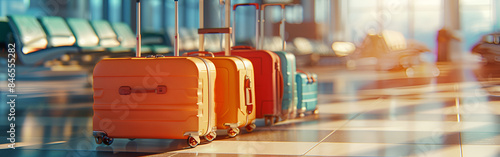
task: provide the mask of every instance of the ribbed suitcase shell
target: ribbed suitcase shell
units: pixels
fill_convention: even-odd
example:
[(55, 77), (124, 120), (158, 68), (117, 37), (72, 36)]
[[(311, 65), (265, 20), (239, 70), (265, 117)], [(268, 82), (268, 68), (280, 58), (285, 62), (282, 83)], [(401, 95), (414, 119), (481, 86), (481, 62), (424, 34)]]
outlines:
[[(105, 132), (110, 138), (144, 138), (167, 139), (184, 139), (191, 135), (196, 136), (206, 136), (215, 126), (215, 106), (213, 97), (215, 81), (216, 74), (215, 67), (211, 61), (193, 57), (160, 57), (158, 58), (136, 58), (104, 59), (95, 66), (94, 73), (94, 103), (93, 130)], [(163, 94), (149, 93), (130, 93), (130, 95), (120, 95), (119, 90), (123, 85), (139, 91), (153, 90), (159, 86), (165, 86), (167, 91)]]
[[(247, 59), (251, 61), (254, 69), (255, 81), (255, 94), (256, 114), (256, 118), (266, 118), (266, 120), (271, 117), (271, 124), (278, 121), (280, 114), (281, 116), (282, 84), (282, 77), (281, 73), (280, 60), (277, 54), (270, 51), (262, 50), (244, 49), (246, 50), (231, 50), (231, 54), (236, 56), (240, 56)], [(215, 54), (218, 55), (223, 55), (223, 51)], [(272, 118), (277, 118), (273, 121)]]
[[(255, 122), (255, 104), (254, 73), (252, 64), (250, 60), (241, 57), (231, 56), (228, 57), (224, 56), (219, 56), (215, 57), (202, 57), (213, 62), (216, 68), (217, 74), (215, 84), (215, 103), (217, 104), (215, 109), (217, 121), (217, 129), (229, 129), (240, 128), (245, 126), (254, 128), (247, 128), (248, 132), (252, 130), (256, 127), (251, 125)], [(189, 54), (197, 53), (195, 52), (190, 52)]]
[(280, 57), (281, 65), (281, 70), (283, 77), (284, 86), (283, 86), (282, 113), (282, 119), (285, 120), (289, 118), (295, 118), (297, 114), (297, 105), (296, 107), (297, 101), (297, 85), (295, 80), (296, 70), (296, 60), (294, 55), (290, 53), (288, 53), (284, 51), (273, 51)]
[(316, 80), (317, 80), (317, 75), (313, 73), (309, 73), (309, 76), (304, 73), (299, 72), (296, 74), (297, 90), (297, 94), (298, 98), (297, 105), (297, 110), (301, 117), (307, 112), (317, 113), (318, 93), (318, 85), (317, 81), (313, 82), (309, 80), (307, 76), (312, 77)]

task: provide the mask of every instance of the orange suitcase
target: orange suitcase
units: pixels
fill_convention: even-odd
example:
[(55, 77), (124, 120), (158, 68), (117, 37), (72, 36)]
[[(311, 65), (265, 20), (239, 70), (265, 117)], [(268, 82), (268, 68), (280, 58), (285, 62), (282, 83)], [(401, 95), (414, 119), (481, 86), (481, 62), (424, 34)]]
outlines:
[[(256, 127), (255, 122), (255, 103), (254, 77), (253, 66), (250, 60), (234, 56), (228, 56), (214, 57), (213, 53), (207, 52), (204, 51), (204, 47), (201, 43), (204, 43), (204, 34), (211, 33), (225, 33), (227, 38), (231, 32), (231, 28), (210, 28), (204, 29), (201, 24), (198, 33), (200, 35), (200, 48), (198, 52), (193, 52), (185, 53), (186, 56), (195, 54), (203, 56), (208, 54), (212, 55), (205, 58), (213, 62), (217, 70), (217, 73), (215, 85), (215, 95), (217, 126), (218, 129), (227, 129), (228, 137), (234, 137), (240, 133), (240, 128), (244, 127), (250, 133)], [(226, 42), (226, 48), (229, 53), (230, 42)], [(200, 20), (203, 24), (203, 13), (201, 13)], [(204, 7), (201, 4), (200, 7)]]
[[(211, 61), (197, 57), (157, 57), (145, 58), (138, 57), (134, 58), (124, 58), (104, 59), (95, 66), (93, 86), (94, 93), (93, 116), (93, 134), (98, 144), (103, 143), (108, 145), (112, 143), (114, 138), (129, 138), (180, 139), (188, 138), (188, 146), (195, 147), (201, 142), (199, 136), (203, 136), (209, 141), (215, 139), (216, 121), (215, 117), (214, 90), (216, 74), (215, 66)], [(137, 55), (140, 56), (140, 44), (137, 44)]]
[(216, 106), (215, 110), (217, 122), (216, 123), (218, 129), (227, 129), (228, 137), (234, 137), (240, 133), (240, 128), (245, 127), (248, 133), (252, 131), (256, 128), (255, 121), (255, 108), (254, 78), (253, 67), (251, 63), (248, 59), (237, 57), (228, 57), (224, 56), (218, 57), (213, 57), (213, 54), (209, 52), (190, 52), (183, 55), (202, 54), (209, 54), (209, 57), (202, 57), (213, 62), (217, 72), (215, 84), (215, 100)]

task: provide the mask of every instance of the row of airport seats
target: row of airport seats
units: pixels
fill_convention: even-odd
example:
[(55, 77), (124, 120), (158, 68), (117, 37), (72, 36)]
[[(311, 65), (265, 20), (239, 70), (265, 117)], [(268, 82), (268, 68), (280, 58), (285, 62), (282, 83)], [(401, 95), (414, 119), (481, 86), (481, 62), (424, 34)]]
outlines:
[[(134, 56), (136, 44), (136, 36), (127, 23), (110, 23), (104, 20), (91, 21), (79, 18), (69, 18), (65, 19), (61, 17), (53, 16), (36, 17), (27, 15), (9, 15), (6, 19), (0, 20), (0, 27), (8, 27), (8, 31), (3, 30), (0, 35), (6, 35), (1, 37), (4, 43), (10, 43), (15, 42), (18, 58), (22, 64), (29, 65), (41, 65), (48, 61), (56, 59), (67, 61), (76, 61), (80, 64), (96, 65), (94, 64), (104, 57), (123, 57)], [(170, 46), (160, 44), (158, 45), (142, 45), (141, 53), (146, 54), (167, 54), (173, 51)]]

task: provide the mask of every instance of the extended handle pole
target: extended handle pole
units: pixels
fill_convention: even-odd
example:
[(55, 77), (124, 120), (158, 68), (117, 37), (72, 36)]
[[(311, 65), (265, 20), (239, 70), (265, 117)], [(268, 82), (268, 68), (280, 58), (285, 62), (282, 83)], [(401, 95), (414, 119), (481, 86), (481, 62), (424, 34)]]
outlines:
[(263, 47), (264, 41), (263, 43), (264, 35), (264, 26), (265, 18), (264, 11), (267, 6), (280, 6), (282, 10), (282, 18), (280, 22), (280, 35), (282, 39), (282, 51), (285, 51), (286, 46), (285, 35), (285, 4), (263, 4), (261, 7), (261, 32), (260, 30), (262, 40), (261, 45), (261, 49), (263, 49)]
[[(256, 15), (255, 34), (256, 38), (255, 39), (255, 48), (258, 48), (259, 44), (259, 10), (259, 4), (257, 3), (244, 3), (240, 4), (235, 4), (233, 7), (233, 18), (232, 25), (233, 29), (236, 29), (235, 22), (236, 24), (235, 17), (235, 11), (238, 6), (255, 6), (256, 10), (256, 12), (255, 17)], [(234, 43), (236, 42), (235, 33), (233, 33), (232, 36)], [(234, 45), (236, 45), (235, 43)]]
[(178, 0), (174, 0), (175, 2), (175, 37), (174, 41), (175, 39), (174, 46), (174, 56), (179, 56), (179, 38), (178, 21)]
[(137, 40), (136, 47), (136, 57), (141, 57), (141, 25), (141, 13), (140, 9), (141, 7), (140, 2), (141, 4), (140, 0), (137, 0), (136, 3), (136, 8), (137, 12), (136, 19), (136, 42)]
[[(225, 27), (230, 28), (231, 26), (230, 21), (231, 11), (230, 13), (231, 4), (231, 0), (225, 0), (225, 13), (226, 11), (225, 18)], [(231, 38), (231, 34), (227, 33), (229, 34), (225, 34), (225, 56), (230, 56), (231, 54), (230, 55)]]
[[(204, 28), (204, 0), (199, 0), (199, 28), (202, 29)], [(205, 43), (204, 40), (204, 34), (199, 34), (199, 51), (205, 51), (204, 44)]]
[(285, 15), (285, 7), (282, 7), (282, 19), (280, 23), (281, 26), (280, 33), (282, 40), (282, 51), (285, 51), (286, 47), (285, 32), (285, 19), (286, 21), (285, 17), (286, 13)]

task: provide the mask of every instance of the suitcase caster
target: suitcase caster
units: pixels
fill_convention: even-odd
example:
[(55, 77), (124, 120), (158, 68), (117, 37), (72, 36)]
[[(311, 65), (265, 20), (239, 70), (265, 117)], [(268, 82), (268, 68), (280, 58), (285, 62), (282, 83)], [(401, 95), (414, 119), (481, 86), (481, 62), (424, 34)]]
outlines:
[(279, 122), (279, 118), (281, 117), (278, 116), (274, 116), (274, 123), (278, 123)]
[(229, 130), (228, 128), (227, 134), (228, 132), (228, 136), (232, 138), (233, 137), (237, 136), (239, 134), (240, 130), (239, 128), (230, 128)]
[(102, 135), (101, 137), (95, 137), (95, 140), (96, 144), (102, 144), (103, 140), (102, 137), (103, 139)]
[(273, 116), (266, 116), (264, 117), (265, 121), (265, 125), (267, 126), (274, 125)]
[(95, 139), (95, 141), (97, 144), (101, 144), (104, 143), (106, 145), (110, 145), (112, 144), (114, 139), (109, 137), (105, 132), (101, 131), (93, 131), (93, 135)]
[(102, 142), (106, 145), (111, 145), (113, 143), (114, 139), (107, 136), (105, 136), (102, 138)]
[(300, 113), (299, 116), (300, 117), (302, 118), (305, 117), (305, 113)]
[(211, 132), (205, 136), (204, 135), (205, 140), (210, 141), (208, 142), (212, 142), (216, 137), (216, 132), (214, 131), (212, 132)]
[(245, 127), (245, 128), (247, 132), (252, 132), (256, 127), (256, 125), (254, 124), (250, 124)]
[(278, 122), (279, 118), (279, 116), (265, 116), (265, 125), (268, 126), (273, 125)]
[(198, 141), (195, 137), (191, 136), (189, 136), (187, 140), (188, 145), (192, 148), (196, 147), (199, 143), (199, 139)]
[(134, 138), (129, 138), (130, 141), (134, 141), (136, 139)]
[[(290, 116), (287, 114), (285, 114), (281, 116), (282, 121), (283, 120), (287, 120)], [(277, 123), (276, 121), (275, 123)]]

